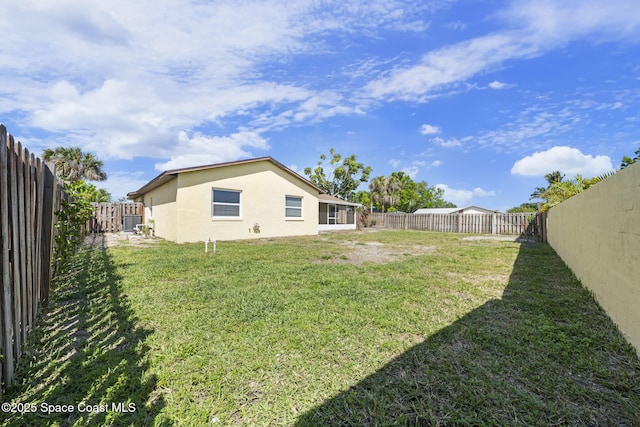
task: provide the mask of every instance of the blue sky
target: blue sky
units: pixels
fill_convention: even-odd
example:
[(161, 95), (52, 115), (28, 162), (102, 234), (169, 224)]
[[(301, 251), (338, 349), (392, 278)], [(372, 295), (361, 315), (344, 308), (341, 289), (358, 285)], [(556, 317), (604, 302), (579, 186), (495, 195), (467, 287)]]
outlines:
[(332, 148), (345, 155), (355, 154), (378, 176), (401, 170), (444, 189), (446, 198), (460, 206), (475, 205), (502, 210), (527, 202), (533, 188), (545, 185), (544, 174), (557, 169), (568, 175), (596, 176), (618, 167), (622, 156), (632, 154), (640, 145), (640, 7), (635, 0), (523, 0), (505, 1), (299, 0), (293, 1), (117, 0), (89, 2), (78, 0), (1, 2), (0, 8), (0, 122), (36, 155), (46, 148), (75, 145), (102, 158), (110, 180), (100, 184), (117, 198), (135, 190), (164, 170), (268, 155), (300, 172)]

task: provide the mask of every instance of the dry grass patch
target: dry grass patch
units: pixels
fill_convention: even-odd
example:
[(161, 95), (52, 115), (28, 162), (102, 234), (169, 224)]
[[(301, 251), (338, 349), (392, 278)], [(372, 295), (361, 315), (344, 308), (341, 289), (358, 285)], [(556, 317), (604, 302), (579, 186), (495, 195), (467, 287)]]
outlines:
[[(386, 264), (401, 260), (405, 257), (432, 254), (436, 251), (436, 246), (432, 245), (405, 245), (384, 243), (377, 241), (334, 240), (341, 248), (332, 254), (323, 254), (319, 262), (360, 265), (367, 263)], [(329, 239), (324, 240), (329, 242)]]

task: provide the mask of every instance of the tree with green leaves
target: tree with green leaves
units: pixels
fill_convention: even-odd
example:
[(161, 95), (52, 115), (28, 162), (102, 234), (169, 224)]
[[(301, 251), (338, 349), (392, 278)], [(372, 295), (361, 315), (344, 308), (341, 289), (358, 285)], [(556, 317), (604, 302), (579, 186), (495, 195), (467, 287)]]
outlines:
[(511, 208), (507, 210), (507, 213), (520, 213), (537, 212), (539, 209), (540, 203), (522, 203), (522, 204), (516, 207)]
[(78, 194), (85, 198), (90, 202), (98, 203), (111, 201), (111, 195), (106, 189), (102, 188), (98, 188), (94, 185), (86, 182), (82, 180), (78, 180), (77, 183), (82, 183), (82, 187), (78, 190)]
[(304, 173), (308, 176), (309, 180), (319, 187), (328, 194), (349, 201), (353, 200), (354, 193), (360, 184), (368, 181), (372, 170), (370, 166), (366, 166), (362, 163), (357, 161), (355, 154), (345, 157), (337, 153), (332, 147), (329, 154), (330, 158), (327, 165), (326, 162), (328, 158), (325, 154), (320, 155), (320, 160), (315, 168), (308, 167), (304, 169)]
[(360, 190), (355, 193), (352, 200), (354, 203), (358, 203), (362, 205), (363, 207), (368, 208), (372, 205), (372, 202), (369, 191)]
[(54, 163), (56, 167), (56, 175), (66, 182), (74, 182), (81, 179), (93, 181), (103, 181), (107, 179), (107, 175), (103, 170), (103, 162), (99, 160), (91, 153), (85, 153), (78, 147), (59, 147), (55, 149), (45, 149), (42, 156), (43, 160)]
[(63, 267), (82, 240), (87, 220), (91, 217), (94, 208), (91, 202), (105, 202), (111, 200), (111, 195), (104, 189), (100, 189), (85, 180), (100, 181), (106, 180), (107, 176), (103, 169), (103, 162), (99, 160), (91, 153), (83, 153), (79, 147), (60, 147), (44, 150), (42, 157), (45, 161), (54, 163), (56, 175), (65, 181), (64, 191), (68, 197), (61, 199), (61, 209), (55, 212), (57, 219), (55, 227), (57, 228), (56, 238), (55, 271)]
[(409, 175), (404, 172), (393, 172), (390, 176), (395, 176), (401, 183), (400, 199), (396, 206), (396, 209), (403, 212), (412, 213), (421, 208), (456, 207), (453, 204), (444, 200), (444, 190), (433, 186), (428, 186), (427, 181), (414, 181)]
[(559, 171), (555, 171), (545, 174), (544, 177), (548, 184), (546, 188), (541, 187), (537, 187), (531, 195), (529, 199), (540, 199), (543, 193), (549, 189), (553, 184), (562, 182), (565, 176)]
[(635, 157), (624, 156), (622, 159), (620, 169), (623, 169), (639, 161), (640, 157), (640, 148), (638, 148), (635, 152)]
[(83, 180), (77, 180), (66, 184), (64, 190), (68, 197), (61, 200), (61, 208), (55, 212), (57, 219), (55, 225), (57, 232), (55, 237), (56, 243), (56, 247), (54, 269), (56, 273), (62, 268), (65, 268), (72, 255), (80, 244), (84, 235), (84, 228), (87, 222), (91, 217), (94, 208), (87, 195), (94, 191), (89, 187), (96, 188), (92, 184), (88, 184)]
[(591, 178), (585, 178), (580, 175), (576, 175), (576, 177), (570, 180), (565, 180), (551, 184), (539, 197), (545, 200), (541, 207), (541, 211), (546, 211), (552, 207), (582, 192), (590, 187), (606, 178), (606, 176)]
[(370, 184), (371, 195), (371, 199), (376, 207), (382, 211), (399, 211), (411, 213), (421, 208), (457, 207), (455, 205), (444, 200), (444, 190), (433, 186), (428, 186), (426, 181), (415, 182), (410, 176), (404, 172), (393, 172), (390, 176), (386, 177), (382, 176), (374, 178)]

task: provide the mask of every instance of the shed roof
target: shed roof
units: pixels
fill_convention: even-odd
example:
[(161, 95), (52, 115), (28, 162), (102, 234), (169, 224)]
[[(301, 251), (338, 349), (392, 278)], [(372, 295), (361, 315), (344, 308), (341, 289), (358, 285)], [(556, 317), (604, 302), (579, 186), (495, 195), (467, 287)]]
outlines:
[(462, 208), (424, 208), (416, 210), (413, 214), (443, 214), (464, 213), (464, 211), (473, 209), (474, 210), (484, 211), (486, 214), (493, 213), (498, 213), (498, 211), (490, 209), (480, 207), (472, 205), (473, 206), (469, 206)]
[(458, 208), (423, 208), (415, 211), (414, 214), (448, 214), (456, 212), (462, 209)]

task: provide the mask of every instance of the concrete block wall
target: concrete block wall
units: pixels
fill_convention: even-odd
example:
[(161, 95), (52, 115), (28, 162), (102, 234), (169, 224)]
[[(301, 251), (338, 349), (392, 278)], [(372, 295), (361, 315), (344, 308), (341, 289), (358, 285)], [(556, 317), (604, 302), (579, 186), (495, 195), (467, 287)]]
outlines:
[(597, 300), (640, 354), (640, 163), (636, 163), (549, 210), (547, 222), (548, 242), (585, 286), (593, 292)]

